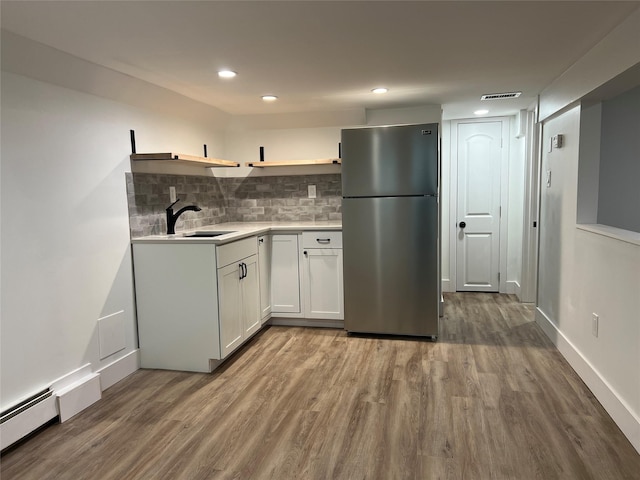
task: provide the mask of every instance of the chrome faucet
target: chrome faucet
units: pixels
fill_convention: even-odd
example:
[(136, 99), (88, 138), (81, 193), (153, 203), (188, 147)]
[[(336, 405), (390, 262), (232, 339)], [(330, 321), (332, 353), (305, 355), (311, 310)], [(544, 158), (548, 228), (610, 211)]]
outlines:
[(173, 206), (181, 200), (178, 199), (170, 205), (166, 210), (167, 228), (167, 234), (175, 234), (175, 226), (177, 221), (181, 214), (187, 211), (201, 211), (201, 208), (195, 205), (186, 206), (180, 209), (174, 214), (173, 210)]

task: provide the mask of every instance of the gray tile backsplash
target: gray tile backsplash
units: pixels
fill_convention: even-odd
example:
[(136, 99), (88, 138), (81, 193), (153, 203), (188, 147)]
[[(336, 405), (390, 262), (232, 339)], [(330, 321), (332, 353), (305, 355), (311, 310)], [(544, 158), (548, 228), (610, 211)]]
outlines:
[[(225, 178), (137, 173), (126, 173), (131, 236), (134, 237), (166, 233), (166, 209), (169, 204), (169, 186), (175, 186), (177, 195), (182, 201), (175, 208), (191, 204), (197, 204), (202, 210), (198, 212), (187, 212), (181, 216), (176, 225), (176, 232), (224, 222), (341, 220), (341, 178), (339, 174), (320, 175)], [(316, 185), (316, 199), (307, 198), (307, 185)]]
[[(224, 184), (225, 196), (228, 200), (227, 213), (230, 221), (308, 221), (341, 220), (341, 178), (339, 174), (323, 175), (251, 177), (241, 178), (226, 178)], [(316, 199), (308, 199), (308, 185), (316, 185)]]

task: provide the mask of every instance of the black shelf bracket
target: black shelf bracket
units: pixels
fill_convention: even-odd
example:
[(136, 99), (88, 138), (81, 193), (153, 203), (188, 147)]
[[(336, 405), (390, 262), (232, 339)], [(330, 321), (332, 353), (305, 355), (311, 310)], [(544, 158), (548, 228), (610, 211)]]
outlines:
[(260, 162), (264, 162), (265, 155), (264, 154), (264, 146), (260, 146), (259, 149), (259, 160)]
[(136, 154), (137, 153), (136, 150), (135, 135), (135, 131), (134, 130), (130, 130), (131, 147), (132, 153), (132, 154)]

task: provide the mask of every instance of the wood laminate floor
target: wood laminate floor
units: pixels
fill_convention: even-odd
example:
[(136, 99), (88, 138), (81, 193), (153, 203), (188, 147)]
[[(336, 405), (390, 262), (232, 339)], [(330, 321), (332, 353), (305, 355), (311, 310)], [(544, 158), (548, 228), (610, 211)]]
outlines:
[(516, 303), (513, 297), (495, 294), (446, 294), (441, 337), (437, 343), (422, 340), (354, 337), (340, 330), (270, 327), (261, 333), (213, 374), (141, 370), (104, 392), (102, 400), (66, 423), (50, 426), (1, 458), (1, 480), (18, 479), (350, 479), (581, 479), (640, 479), (640, 456), (532, 319), (533, 308)]

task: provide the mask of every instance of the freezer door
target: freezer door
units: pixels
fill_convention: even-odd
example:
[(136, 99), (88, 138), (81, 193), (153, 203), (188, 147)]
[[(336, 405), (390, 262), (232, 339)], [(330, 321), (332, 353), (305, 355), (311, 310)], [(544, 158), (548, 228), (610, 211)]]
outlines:
[(438, 214), (437, 197), (399, 197), (343, 199), (343, 246), (345, 309), (345, 329), (350, 332), (428, 336), (438, 336), (438, 306), (439, 290), (438, 267)]
[(349, 129), (342, 130), (341, 140), (342, 144), (342, 196), (347, 197), (389, 196), (408, 195), (438, 195), (438, 124), (418, 125)]

